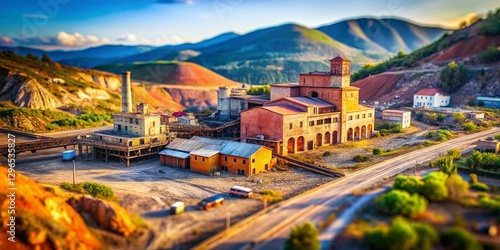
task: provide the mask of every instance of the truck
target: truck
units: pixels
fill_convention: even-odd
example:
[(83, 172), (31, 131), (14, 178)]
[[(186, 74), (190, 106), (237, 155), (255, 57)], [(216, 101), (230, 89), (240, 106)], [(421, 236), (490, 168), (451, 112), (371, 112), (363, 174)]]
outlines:
[(76, 157), (76, 150), (65, 150), (64, 152), (63, 150), (62, 157), (63, 161), (67, 161), (74, 160)]

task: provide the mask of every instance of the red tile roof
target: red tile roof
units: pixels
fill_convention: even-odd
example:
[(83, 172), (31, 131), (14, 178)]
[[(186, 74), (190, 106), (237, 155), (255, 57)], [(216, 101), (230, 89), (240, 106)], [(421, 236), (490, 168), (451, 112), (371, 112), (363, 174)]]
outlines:
[(414, 94), (416, 95), (429, 96), (433, 96), (437, 93), (443, 96), (448, 96), (447, 94), (438, 89), (432, 88), (430, 89), (422, 89), (416, 93)]
[(330, 60), (331, 61), (350, 61), (348, 59), (344, 58), (339, 55), (338, 56)]

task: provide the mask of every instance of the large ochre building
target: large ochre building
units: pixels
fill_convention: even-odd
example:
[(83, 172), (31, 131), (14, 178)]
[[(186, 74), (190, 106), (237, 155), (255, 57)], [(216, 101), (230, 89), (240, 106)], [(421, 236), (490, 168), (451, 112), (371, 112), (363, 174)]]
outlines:
[(253, 108), (241, 112), (241, 141), (259, 144), (272, 148), (274, 153), (285, 155), (311, 150), (324, 145), (342, 143), (352, 140), (358, 140), (372, 137), (374, 124), (374, 109), (358, 104), (359, 88), (350, 86), (350, 61), (338, 56), (330, 60), (330, 72), (311, 72), (299, 75), (299, 83), (271, 85), (271, 100), (262, 107)]

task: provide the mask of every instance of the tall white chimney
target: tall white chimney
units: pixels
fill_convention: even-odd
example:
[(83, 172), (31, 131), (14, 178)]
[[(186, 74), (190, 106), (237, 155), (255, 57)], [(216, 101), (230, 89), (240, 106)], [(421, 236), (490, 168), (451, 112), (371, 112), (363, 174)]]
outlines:
[(130, 71), (123, 71), (122, 74), (122, 112), (132, 112), (132, 95), (131, 90), (130, 75)]

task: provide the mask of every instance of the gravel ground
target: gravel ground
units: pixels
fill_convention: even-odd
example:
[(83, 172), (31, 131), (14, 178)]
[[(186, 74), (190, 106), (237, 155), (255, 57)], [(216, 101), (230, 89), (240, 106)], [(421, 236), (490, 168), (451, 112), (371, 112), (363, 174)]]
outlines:
[[(176, 247), (180, 249), (187, 249), (202, 240), (225, 228), (228, 215), (232, 224), (250, 215), (263, 208), (262, 202), (257, 199), (241, 199), (229, 197), (226, 192), (233, 186), (237, 185), (251, 188), (257, 192), (264, 189), (271, 189), (283, 191), (285, 198), (290, 197), (332, 180), (331, 178), (304, 171), (300, 169), (291, 168), (287, 171), (270, 171), (251, 177), (241, 176), (222, 172), (220, 176), (209, 176), (196, 173), (186, 170), (162, 166), (158, 159), (154, 159), (133, 164), (129, 169), (117, 162), (106, 163), (99, 160), (87, 161), (77, 160), (77, 182), (91, 181), (101, 183), (112, 187), (119, 199), (121, 205), (132, 214), (139, 214), (143, 217), (155, 236), (150, 245), (150, 249), (162, 249)], [(49, 160), (33, 161), (18, 165), (17, 170), (41, 183), (47, 184), (58, 185), (62, 182), (72, 182), (72, 163), (63, 162), (58, 158)], [(195, 208), (198, 201), (215, 194), (222, 194), (226, 201), (222, 206), (206, 211), (200, 211)], [(177, 201), (183, 201), (187, 207), (185, 214), (174, 216), (169, 215), (168, 210), (171, 204)], [(24, 154), (20, 154), (17, 158), (22, 158)], [(165, 175), (158, 171), (163, 170)]]

